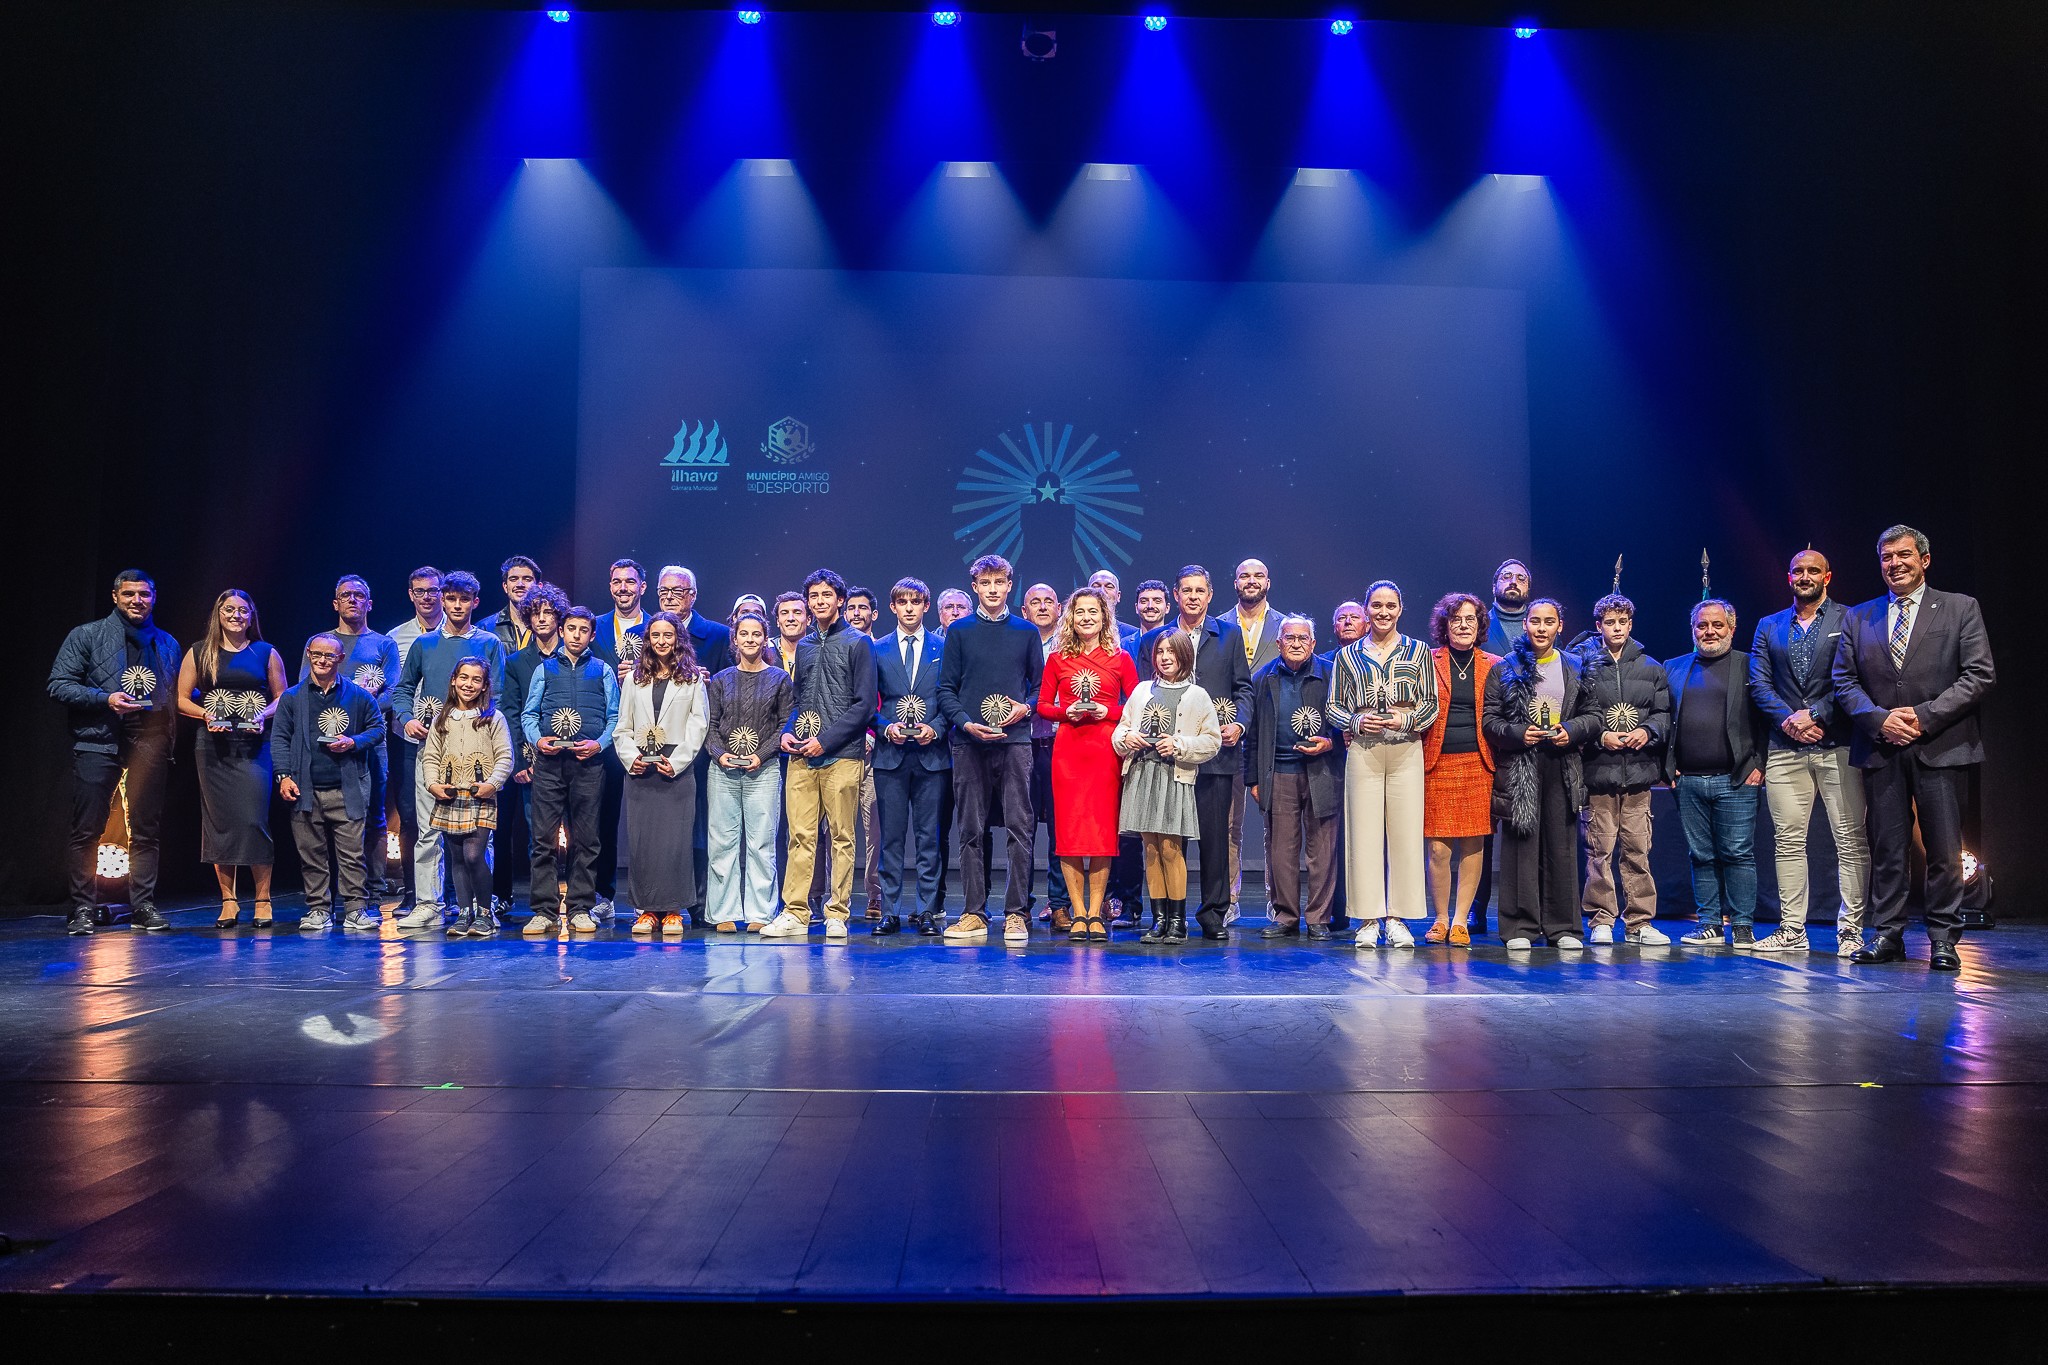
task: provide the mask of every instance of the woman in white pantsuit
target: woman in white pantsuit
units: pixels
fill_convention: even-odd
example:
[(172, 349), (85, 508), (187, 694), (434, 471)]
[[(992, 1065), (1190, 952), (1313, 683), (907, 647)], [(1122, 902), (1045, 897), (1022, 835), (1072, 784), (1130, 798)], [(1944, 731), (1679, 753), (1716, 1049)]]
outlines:
[(1422, 739), (1439, 709), (1434, 664), (1426, 644), (1398, 632), (1403, 600), (1395, 583), (1374, 582), (1367, 595), (1368, 633), (1336, 653), (1328, 709), (1330, 721), (1349, 736), (1344, 802), (1347, 912), (1359, 923), (1356, 946), (1410, 947), (1415, 940), (1402, 920), (1427, 914), (1423, 824), (1425, 775)]

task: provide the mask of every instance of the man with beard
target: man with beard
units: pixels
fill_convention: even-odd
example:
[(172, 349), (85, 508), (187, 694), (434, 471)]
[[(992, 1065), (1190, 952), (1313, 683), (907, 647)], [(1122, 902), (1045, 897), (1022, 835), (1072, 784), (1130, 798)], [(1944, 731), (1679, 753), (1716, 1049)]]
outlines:
[[(1057, 723), (1044, 717), (1034, 708), (1030, 722), (1033, 755), (1030, 791), (1034, 824), (1043, 825), (1047, 831), (1048, 854), (1047, 873), (1047, 907), (1041, 918), (1049, 919), (1053, 933), (1064, 934), (1069, 929), (1070, 897), (1059, 865), (1053, 825), (1052, 749)], [(1055, 651), (1055, 639), (1063, 605), (1056, 591), (1047, 583), (1035, 583), (1025, 592), (1022, 614), (1038, 630), (1043, 654), (1049, 659)], [(985, 853), (993, 845), (984, 843)]]
[(1666, 780), (1673, 785), (1689, 854), (1698, 926), (1679, 941), (1693, 947), (1722, 946), (1724, 915), (1731, 923), (1729, 943), (1743, 952), (1754, 946), (1753, 922), (1757, 884), (1753, 843), (1758, 799), (1764, 773), (1764, 730), (1747, 692), (1748, 656), (1731, 647), (1737, 620), (1733, 606), (1721, 599), (1706, 599), (1690, 613), (1696, 650), (1665, 662), (1673, 710), (1664, 766)]
[[(1238, 565), (1233, 576), (1237, 602), (1231, 619), (1241, 634), (1248, 673), (1255, 673), (1278, 655), (1278, 623), (1284, 615), (1269, 608), (1270, 573), (1266, 564), (1257, 558), (1247, 558)], [(1241, 848), (1246, 809), (1246, 782), (1240, 766), (1232, 787), (1229, 821), (1229, 869), (1230, 903), (1225, 922), (1233, 922), (1238, 918), (1241, 887)]]
[[(1137, 619), (1140, 637), (1166, 623), (1170, 609), (1170, 590), (1162, 580), (1148, 579), (1139, 584), (1134, 599), (1134, 614)], [(1149, 666), (1140, 660), (1140, 672), (1145, 673)]]
[(492, 633), (498, 638), (507, 659), (530, 642), (531, 634), (525, 620), (524, 605), (527, 595), (540, 578), (537, 562), (525, 555), (512, 555), (501, 564), (501, 585), (508, 603), (503, 609), (479, 621), (479, 627)]
[[(636, 560), (624, 557), (610, 565), (608, 587), (615, 608), (596, 618), (589, 652), (613, 668), (616, 682), (622, 689), (633, 672), (642, 645), (646, 616), (642, 605), (647, 583), (644, 567)], [(591, 918), (608, 925), (615, 915), (618, 836), (625, 785), (625, 768), (611, 745), (607, 744), (597, 759), (603, 768), (597, 820), (598, 841), (594, 875), (598, 891)]]
[(1873, 857), (1866, 945), (1850, 958), (1859, 965), (1903, 961), (1909, 885), (1907, 856), (1916, 817), (1927, 860), (1924, 914), (1933, 970), (1958, 971), (1962, 892), (1962, 820), (1972, 777), (1984, 757), (1977, 710), (1997, 681), (1987, 633), (1976, 599), (1933, 589), (1925, 582), (1932, 551), (1927, 537), (1910, 526), (1888, 527), (1879, 541), (1880, 570), (1889, 592), (1850, 611), (1833, 665), (1836, 698), (1854, 724), (1851, 759), (1863, 770)]
[(1765, 770), (1764, 796), (1773, 824), (1780, 911), (1779, 929), (1755, 944), (1758, 952), (1805, 951), (1809, 946), (1806, 930), (1809, 896), (1807, 837), (1816, 796), (1823, 806), (1834, 837), (1840, 906), (1837, 921), (1837, 954), (1846, 958), (1860, 947), (1870, 858), (1866, 834), (1863, 774), (1850, 761), (1851, 723), (1834, 698), (1832, 664), (1847, 612), (1827, 594), (1832, 575), (1826, 556), (1810, 548), (1792, 557), (1787, 574), (1794, 604), (1758, 623), (1749, 656), (1749, 693), (1772, 726)]
[(1488, 630), (1482, 645), (1485, 651), (1506, 658), (1522, 634), (1531, 592), (1531, 576), (1526, 566), (1519, 559), (1507, 559), (1496, 569), (1492, 586), (1493, 605), (1489, 615)]
[[(1615, 593), (1595, 603), (1596, 636), (1585, 643), (1580, 707), (1601, 725), (1582, 762), (1587, 801), (1579, 817), (1587, 863), (1582, 903), (1590, 921), (1590, 943), (1613, 945), (1617, 916), (1625, 916), (1625, 942), (1641, 945), (1666, 946), (1670, 939), (1653, 925), (1657, 892), (1649, 863), (1652, 835), (1650, 789), (1662, 780), (1662, 753), (1670, 719), (1670, 697), (1666, 670), (1632, 639), (1634, 603)], [(1618, 844), (1625, 907), (1618, 903), (1613, 864)]]
[(1216, 704), (1222, 743), (1217, 755), (1202, 764), (1193, 784), (1199, 833), (1201, 906), (1197, 914), (1207, 940), (1220, 941), (1229, 939), (1226, 917), (1230, 908), (1230, 803), (1233, 786), (1240, 782), (1242, 725), (1238, 718), (1248, 712), (1253, 694), (1241, 636), (1234, 621), (1206, 614), (1214, 593), (1208, 570), (1194, 563), (1181, 569), (1176, 586), (1178, 616), (1141, 636), (1139, 651), (1141, 677), (1151, 677), (1150, 664), (1160, 638), (1175, 630), (1187, 632), (1196, 647), (1195, 682)]

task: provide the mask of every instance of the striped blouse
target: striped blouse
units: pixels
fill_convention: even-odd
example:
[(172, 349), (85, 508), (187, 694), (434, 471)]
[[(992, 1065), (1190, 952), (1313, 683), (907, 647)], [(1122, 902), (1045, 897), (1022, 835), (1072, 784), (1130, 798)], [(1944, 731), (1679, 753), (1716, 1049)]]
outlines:
[(1434, 662), (1427, 645), (1412, 637), (1400, 635), (1383, 663), (1368, 650), (1369, 635), (1342, 647), (1336, 654), (1327, 711), (1331, 723), (1356, 738), (1355, 719), (1360, 711), (1390, 710), (1398, 722), (1398, 732), (1389, 732), (1383, 739), (1409, 739), (1430, 729), (1439, 709)]

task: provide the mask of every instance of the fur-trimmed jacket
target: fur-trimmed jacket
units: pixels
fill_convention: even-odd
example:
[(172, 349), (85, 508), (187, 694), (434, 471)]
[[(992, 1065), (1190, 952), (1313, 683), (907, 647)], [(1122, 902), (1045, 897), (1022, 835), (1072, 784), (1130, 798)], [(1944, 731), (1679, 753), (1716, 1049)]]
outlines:
[(1491, 806), (1493, 816), (1524, 838), (1536, 833), (1541, 802), (1536, 747), (1547, 748), (1561, 759), (1569, 809), (1577, 813), (1587, 802), (1580, 747), (1599, 736), (1602, 722), (1598, 715), (1580, 714), (1581, 658), (1561, 647), (1555, 647), (1563, 670), (1562, 726), (1570, 741), (1565, 747), (1526, 745), (1523, 734), (1530, 724), (1530, 706), (1536, 695), (1536, 660), (1526, 636), (1518, 638), (1507, 658), (1488, 674), (1481, 720), (1482, 731), (1496, 758)]

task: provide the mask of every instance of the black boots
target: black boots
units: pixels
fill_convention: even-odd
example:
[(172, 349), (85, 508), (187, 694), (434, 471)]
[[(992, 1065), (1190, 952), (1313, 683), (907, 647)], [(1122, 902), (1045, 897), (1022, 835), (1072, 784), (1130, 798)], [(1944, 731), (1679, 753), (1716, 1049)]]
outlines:
[(1155, 897), (1153, 901), (1154, 921), (1152, 928), (1140, 938), (1140, 942), (1150, 944), (1179, 944), (1187, 942), (1186, 900)]

